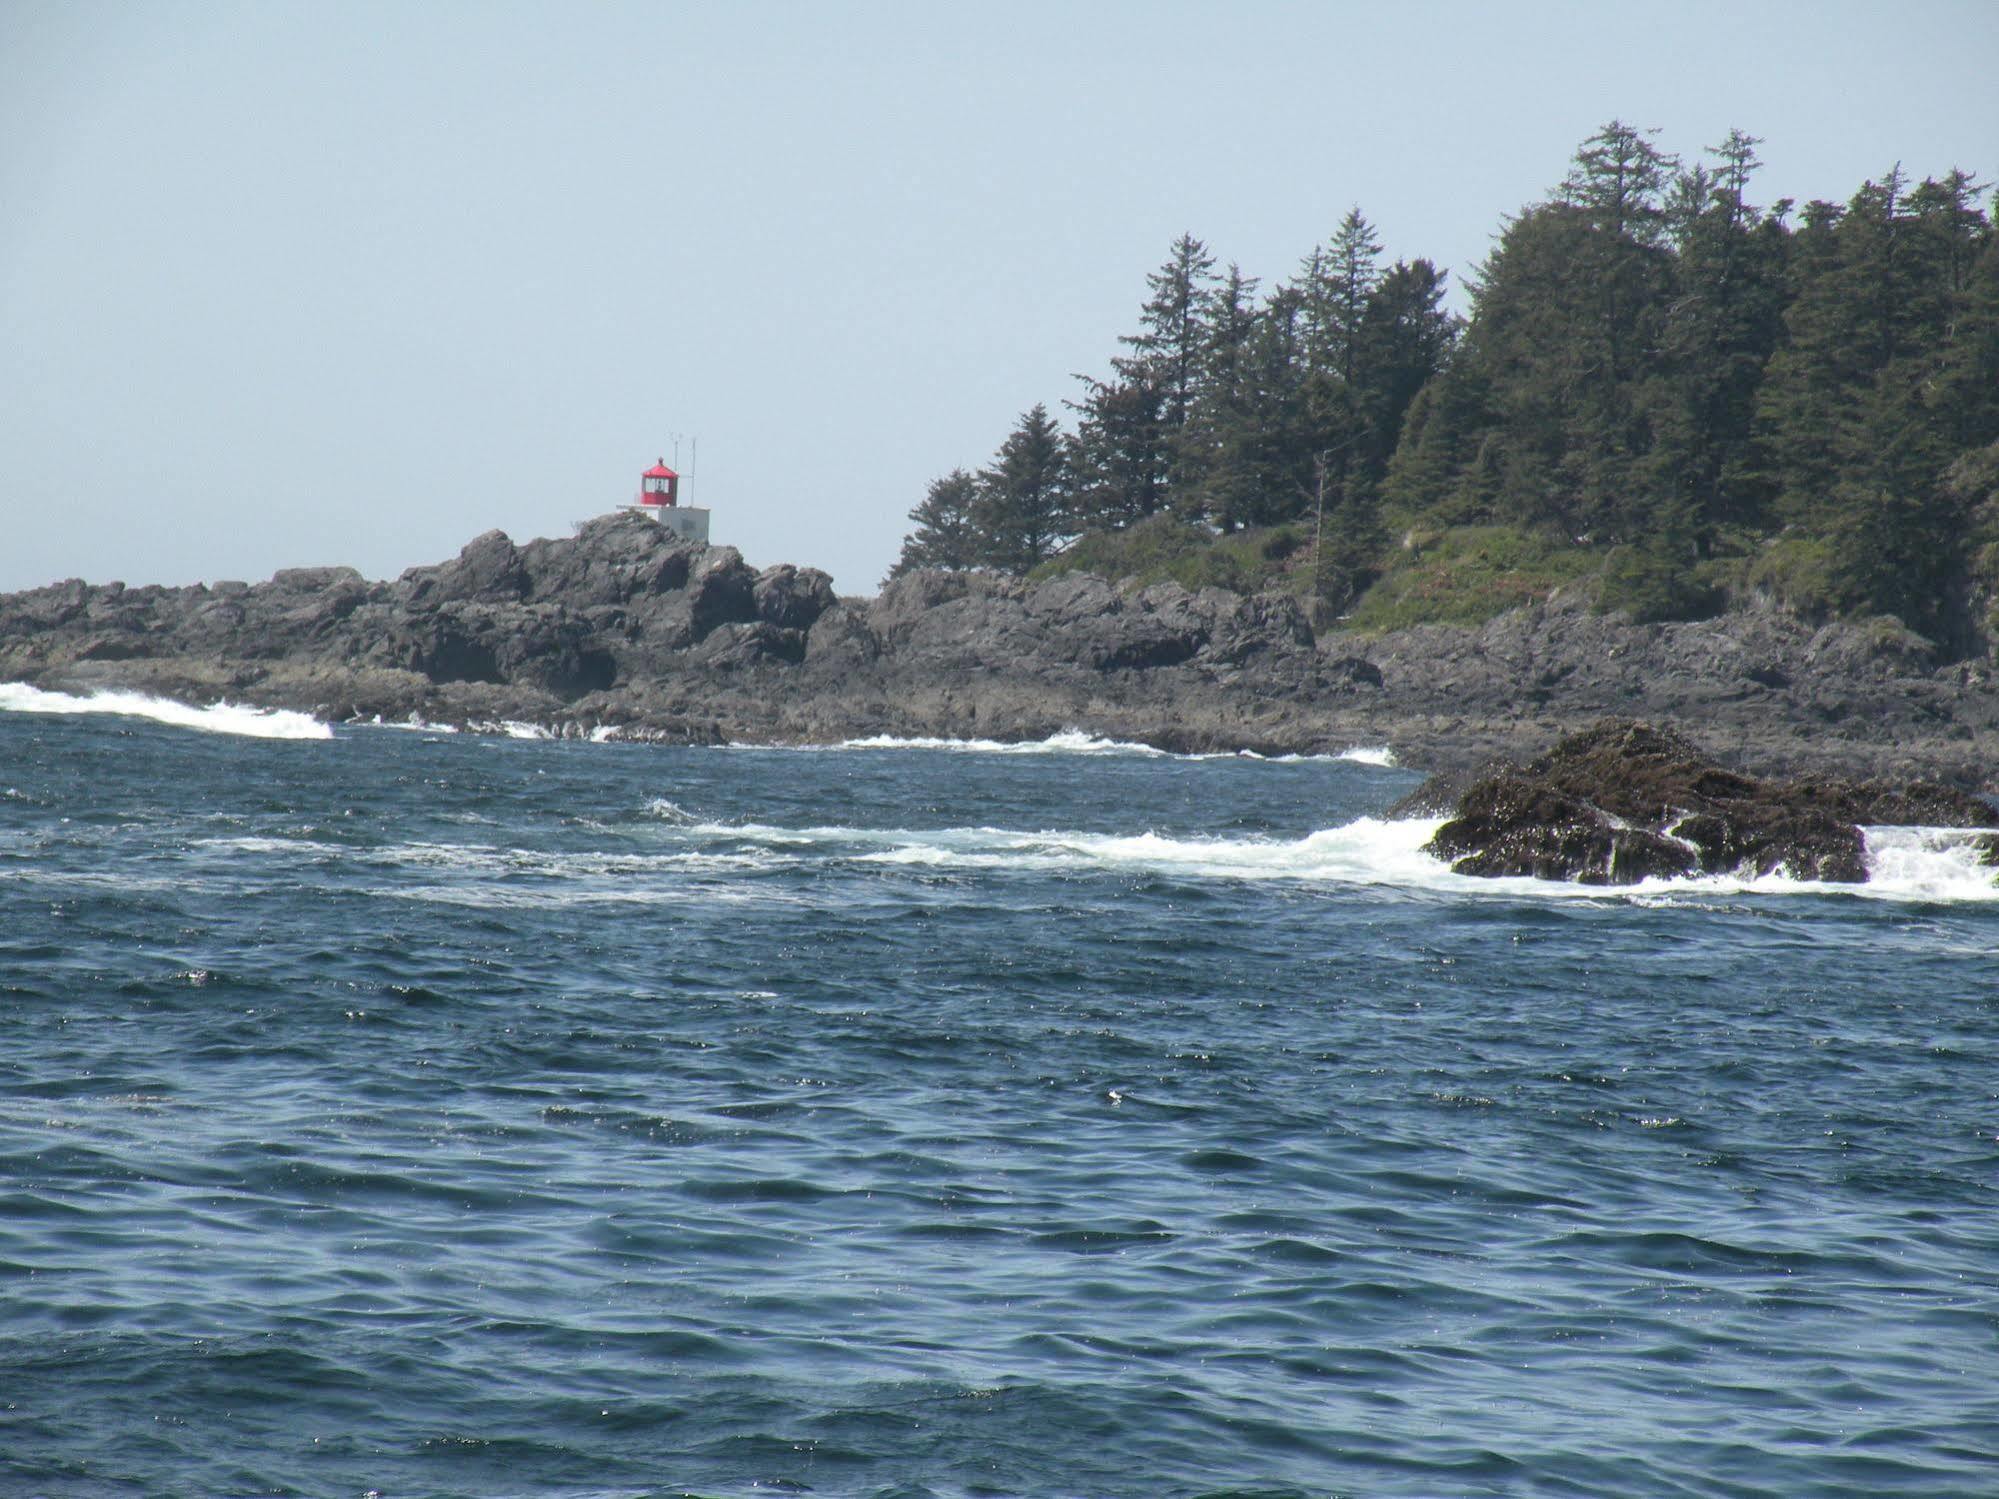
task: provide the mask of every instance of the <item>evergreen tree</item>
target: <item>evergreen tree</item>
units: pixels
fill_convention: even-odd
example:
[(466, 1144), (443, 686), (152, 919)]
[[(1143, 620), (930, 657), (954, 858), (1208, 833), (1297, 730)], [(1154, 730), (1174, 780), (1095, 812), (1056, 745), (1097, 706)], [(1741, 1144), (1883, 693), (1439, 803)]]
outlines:
[(1225, 280), (1212, 296), (1197, 394), (1179, 438), (1178, 508), (1184, 516), (1208, 518), (1228, 530), (1240, 522), (1237, 497), (1250, 476), (1236, 471), (1242, 462), (1237, 440), (1250, 417), (1247, 362), (1259, 315), (1254, 300), (1257, 282), (1231, 263)]
[(1335, 619), (1346, 611), (1374, 579), (1374, 561), (1380, 556), (1384, 542), (1377, 508), (1370, 497), (1349, 483), (1344, 486), (1332, 471), (1331, 454), (1323, 452), (1315, 456), (1312, 562), (1312, 600), (1318, 613)]
[(1999, 435), (1999, 239), (1975, 199), (1982, 186), (1961, 171), (1953, 171), (1940, 180), (1926, 180), (1906, 197), (1914, 256), (1926, 288), (1912, 332), (1920, 345), (1915, 367), (1923, 408), (1941, 443), (1953, 452), (1982, 445)]
[(1072, 445), (1073, 510), (1080, 527), (1119, 528), (1156, 513), (1165, 503), (1170, 454), (1166, 439), (1162, 390), (1147, 377), (1102, 382), (1084, 377), (1087, 390), (1084, 400), (1070, 405), (1078, 414), (1078, 430)]
[(919, 568), (970, 569), (981, 562), (979, 541), (973, 518), (979, 487), (974, 477), (961, 468), (931, 482), (925, 499), (908, 514), (916, 527), (905, 538), (900, 555), (887, 576), (892, 579)]
[(1614, 119), (1578, 147), (1557, 199), (1581, 211), (1606, 245), (1625, 243), (1652, 249), (1662, 244), (1668, 223), (1663, 196), (1678, 162), (1656, 149), (1648, 138), (1658, 131), (1641, 130)]
[(1381, 277), (1379, 263), (1383, 245), (1357, 205), (1347, 211), (1328, 246), (1314, 250), (1306, 263), (1300, 285), (1308, 373), (1335, 386), (1354, 381), (1359, 331), (1364, 309)]
[[(1435, 433), (1435, 412), (1427, 414), (1424, 440), (1434, 451), (1443, 435), (1466, 462), (1446, 489), (1453, 510), (1534, 527), (1580, 542), (1609, 544), (1643, 533), (1648, 507), (1640, 464), (1653, 443), (1642, 387), (1657, 374), (1658, 332), (1669, 301), (1671, 263), (1663, 189), (1672, 163), (1634, 129), (1614, 121), (1584, 143), (1556, 197), (1510, 221), (1473, 283), (1473, 317), (1451, 377), (1479, 391), (1478, 401), (1453, 400), (1458, 417), (1475, 420), (1476, 429)], [(1427, 464), (1402, 464), (1397, 499), (1406, 503), (1410, 481)]]
[(1580, 471), (1602, 440), (1599, 421), (1584, 429), (1606, 404), (1597, 388), (1604, 378), (1602, 354), (1586, 306), (1571, 286), (1575, 264), (1586, 255), (1591, 228), (1579, 213), (1563, 205), (1538, 205), (1509, 223), (1472, 283), (1473, 316), (1451, 379), (1466, 382), (1483, 394), (1477, 405), (1462, 400), (1452, 404), (1476, 426), (1453, 434), (1453, 445), (1474, 471), (1460, 474), (1452, 487), (1460, 517), (1541, 528), (1574, 540), (1588, 533), (1593, 522)]
[(1988, 479), (1999, 447), (1999, 237), (1964, 172), (1910, 186), (1898, 168), (1841, 204), (1810, 202), (1793, 231), (1788, 200), (1762, 210), (1750, 200), (1758, 141), (1738, 129), (1685, 169), (1634, 128), (1615, 120), (1582, 143), (1557, 191), (1509, 221), (1471, 281), (1468, 321), (1443, 311), (1443, 276), (1424, 259), (1381, 267), (1379, 238), (1356, 207), (1290, 282), (1258, 306), (1255, 281), (1184, 234), (1149, 283), (1140, 323), (1104, 380), (1085, 380), (1072, 439), (1038, 406), (1022, 417), (988, 469), (935, 482), (895, 570), (927, 564), (1030, 570), (1073, 530), (1127, 525), (1169, 508), (1225, 530), (1311, 519), (1317, 603), (1344, 609), (1382, 560), (1386, 521), (1406, 527), (1498, 522), (1589, 548), (1602, 559), (1604, 604), (1655, 619), (1706, 609), (1719, 576), (1771, 587), (1798, 606), (1826, 612), (1887, 611), (1955, 643), (1982, 637), (1970, 622), (1999, 587), (1999, 516)]
[(1482, 517), (1486, 507), (1481, 503), (1467, 503), (1461, 485), (1472, 446), (1486, 425), (1472, 380), (1455, 369), (1446, 369), (1420, 389), (1405, 413), (1397, 445), (1387, 467), (1382, 486), (1383, 511), (1401, 525), (1424, 523), (1447, 526), (1469, 523)]
[(1757, 390), (1784, 328), (1786, 243), (1780, 227), (1766, 222), (1745, 196), (1758, 142), (1737, 129), (1714, 151), (1717, 167), (1683, 172), (1675, 184), (1673, 294), (1660, 327), (1657, 372), (1645, 395), (1654, 444), (1642, 471), (1642, 484), (1661, 516), (1670, 513), (1673, 525), (1652, 525), (1649, 530), (1684, 532), (1694, 556), (1711, 555), (1719, 530), (1755, 526), (1766, 498), (1754, 477), (1753, 428)]
[(1169, 491), (1181, 482), (1182, 434), (1200, 391), (1211, 340), (1209, 321), (1214, 293), (1214, 258), (1201, 241), (1185, 233), (1172, 244), (1167, 261), (1146, 279), (1150, 294), (1140, 313), (1141, 332), (1119, 339), (1133, 352), (1112, 362), (1124, 382), (1150, 384), (1159, 390), (1162, 443), (1167, 455)]
[(1280, 288), (1253, 320), (1236, 366), (1229, 401), (1208, 403), (1200, 420), (1213, 454), (1213, 465), (1201, 501), (1206, 514), (1224, 530), (1276, 524), (1297, 517), (1305, 510), (1311, 449), (1303, 384), (1301, 298), (1295, 288)]
[(1421, 389), (1442, 370), (1457, 332), (1456, 320), (1444, 309), (1445, 275), (1424, 258), (1411, 262), (1399, 261), (1375, 283), (1359, 319), (1354, 340), (1354, 369), (1350, 389), (1361, 438), (1353, 457), (1370, 492), (1377, 490), (1398, 442), (1405, 414)]
[(1571, 291), (1578, 315), (1569, 335), (1576, 341), (1571, 353), (1579, 379), (1564, 438), (1562, 470), (1584, 523), (1599, 541), (1625, 540), (1643, 531), (1646, 502), (1636, 465), (1652, 445), (1640, 387), (1656, 370), (1651, 360), (1669, 302), (1671, 258), (1667, 245), (1668, 214), (1665, 191), (1678, 163), (1652, 146), (1647, 133), (1615, 119), (1581, 145), (1557, 199), (1581, 220)]
[(1829, 493), (1837, 474), (1830, 436), (1841, 425), (1869, 371), (1842, 291), (1841, 206), (1815, 199), (1802, 209), (1800, 226), (1789, 242), (1787, 301), (1782, 334), (1756, 393), (1757, 480), (1770, 495), (1773, 518), (1786, 523), (1810, 522), (1819, 496)]
[(1313, 453), (1327, 455), (1337, 493), (1346, 496), (1357, 451), (1366, 439), (1357, 403), (1365, 310), (1381, 278), (1379, 259), (1382, 247), (1373, 228), (1356, 205), (1347, 211), (1328, 246), (1314, 252), (1307, 264), (1307, 279), (1301, 284), (1306, 364), (1303, 383)]
[(997, 452), (994, 463), (981, 473), (973, 513), (982, 564), (1004, 572), (1024, 574), (1050, 555), (1070, 530), (1067, 448), (1058, 427), (1039, 403), (1023, 415)]
[(1995, 335), (1979, 309), (1977, 268), (1990, 230), (1969, 200), (1970, 185), (1959, 173), (1909, 192), (1898, 168), (1858, 191), (1842, 213), (1813, 204), (1799, 237), (1801, 281), (1786, 320), (1788, 343), (1772, 361), (1758, 407), (1786, 519), (1815, 538), (1821, 552), (1821, 593), (1805, 602), (1827, 611), (1890, 611), (1918, 629), (1946, 629), (1948, 581), (1967, 566), (1965, 537), (1942, 475), (1964, 449), (1990, 439), (1999, 404), (1976, 375), (1986, 364), (1978, 346)]

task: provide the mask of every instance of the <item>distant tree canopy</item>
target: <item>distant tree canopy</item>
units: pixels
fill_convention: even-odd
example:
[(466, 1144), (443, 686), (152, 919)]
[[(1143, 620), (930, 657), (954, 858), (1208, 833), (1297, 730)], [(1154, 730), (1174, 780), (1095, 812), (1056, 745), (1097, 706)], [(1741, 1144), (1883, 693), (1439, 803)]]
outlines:
[(894, 571), (926, 565), (1025, 572), (1083, 532), (1117, 530), (1163, 512), (1216, 533), (1310, 519), (1320, 534), (1314, 591), (1337, 603), (1365, 587), (1401, 532), (1424, 527), (1503, 525), (1602, 553), (1614, 603), (1659, 618), (1702, 608), (1697, 569), (1716, 557), (1743, 559), (1740, 576), (1807, 612), (1886, 612), (1937, 633), (1988, 528), (1990, 447), (1999, 440), (1999, 242), (1975, 181), (1960, 170), (1912, 185), (1897, 167), (1840, 203), (1754, 205), (1755, 139), (1737, 130), (1690, 166), (1658, 150), (1650, 133), (1614, 120), (1582, 143), (1558, 188), (1508, 221), (1469, 282), (1469, 318), (1444, 310), (1445, 274), (1425, 258), (1385, 263), (1381, 240), (1358, 208), (1269, 293), (1190, 234), (1173, 243), (1106, 374), (1082, 377), (1068, 434), (1038, 405), (1020, 419), (988, 467), (934, 482)]

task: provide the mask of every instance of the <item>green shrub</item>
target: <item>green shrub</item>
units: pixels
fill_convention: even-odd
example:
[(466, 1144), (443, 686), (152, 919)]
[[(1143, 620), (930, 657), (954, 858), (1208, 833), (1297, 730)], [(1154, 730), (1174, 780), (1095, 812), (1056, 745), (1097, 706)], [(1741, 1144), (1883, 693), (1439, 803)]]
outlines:
[(1718, 610), (1722, 601), (1721, 590), (1714, 584), (1712, 572), (1660, 546), (1642, 544), (1615, 546), (1604, 559), (1597, 601), (1599, 611), (1625, 613), (1636, 623), (1707, 618)]
[(1844, 583), (1835, 553), (1825, 539), (1786, 534), (1770, 542), (1742, 568), (1742, 580), (1749, 589), (1767, 596), (1783, 608), (1808, 619), (1826, 619), (1851, 611), (1859, 603)]
[(1162, 514), (1119, 530), (1086, 533), (1062, 553), (1038, 566), (1029, 576), (1038, 580), (1083, 570), (1137, 587), (1170, 580), (1195, 590), (1212, 585), (1245, 594), (1291, 586), (1291, 573), (1309, 547), (1309, 534), (1290, 524), (1223, 534)]
[(1424, 623), (1476, 624), (1591, 577), (1601, 565), (1602, 554), (1515, 528), (1500, 526), (1466, 526), (1410, 534), (1387, 559), (1385, 571), (1361, 598), (1344, 623), (1356, 631), (1379, 632)]

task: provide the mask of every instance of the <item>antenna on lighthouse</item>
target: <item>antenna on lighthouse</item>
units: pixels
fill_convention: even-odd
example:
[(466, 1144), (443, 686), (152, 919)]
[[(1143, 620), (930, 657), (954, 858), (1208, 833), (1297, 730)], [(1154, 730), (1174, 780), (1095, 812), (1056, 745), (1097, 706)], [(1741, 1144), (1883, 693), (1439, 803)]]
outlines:
[(672, 445), (675, 468), (679, 467), (681, 443), (686, 442), (689, 446), (690, 458), (684, 477), (693, 477), (698, 467), (698, 436), (674, 432), (667, 433)]

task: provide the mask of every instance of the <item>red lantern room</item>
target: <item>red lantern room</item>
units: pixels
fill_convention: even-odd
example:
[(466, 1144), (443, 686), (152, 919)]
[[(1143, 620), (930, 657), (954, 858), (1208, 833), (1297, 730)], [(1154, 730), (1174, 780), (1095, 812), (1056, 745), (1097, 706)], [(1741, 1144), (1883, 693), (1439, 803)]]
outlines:
[(678, 486), (679, 476), (676, 471), (666, 466), (663, 458), (643, 474), (639, 503), (646, 506), (676, 507), (678, 503)]

